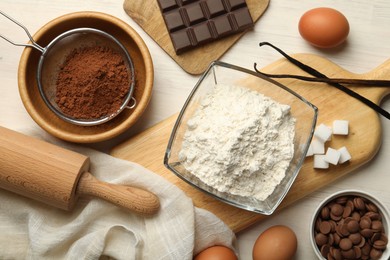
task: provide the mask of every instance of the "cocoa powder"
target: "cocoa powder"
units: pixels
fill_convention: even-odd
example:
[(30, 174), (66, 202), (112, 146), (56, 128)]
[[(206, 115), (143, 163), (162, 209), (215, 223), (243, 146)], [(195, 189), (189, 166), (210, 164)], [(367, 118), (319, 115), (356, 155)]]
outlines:
[(130, 90), (130, 73), (121, 55), (115, 52), (111, 48), (104, 46), (97, 46), (93, 47), (87, 47), (73, 50), (66, 58), (64, 64), (61, 66), (57, 81), (56, 98), (56, 102), (63, 113), (74, 118), (81, 119), (97, 119), (103, 117), (108, 116), (117, 112), (123, 103), (124, 99)]

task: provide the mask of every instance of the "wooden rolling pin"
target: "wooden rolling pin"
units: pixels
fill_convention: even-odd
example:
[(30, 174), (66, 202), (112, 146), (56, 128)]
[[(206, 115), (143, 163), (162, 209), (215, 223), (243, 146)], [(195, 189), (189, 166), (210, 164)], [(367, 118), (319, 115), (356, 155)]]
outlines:
[(152, 193), (142, 189), (128, 186), (111, 184), (100, 181), (88, 172), (90, 163), (89, 158), (83, 155), (25, 135), (2, 127), (0, 127), (0, 188), (17, 193), (23, 196), (43, 202), (52, 206), (67, 210), (71, 210), (74, 206), (79, 196), (90, 196), (97, 197), (142, 215), (151, 215), (157, 212), (160, 206), (158, 197)]

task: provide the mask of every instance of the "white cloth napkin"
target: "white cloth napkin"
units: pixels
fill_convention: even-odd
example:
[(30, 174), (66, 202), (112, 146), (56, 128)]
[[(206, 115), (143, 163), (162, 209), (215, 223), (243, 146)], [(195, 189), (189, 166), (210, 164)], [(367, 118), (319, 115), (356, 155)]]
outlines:
[(188, 197), (178, 188), (160, 176), (134, 163), (118, 159), (98, 151), (59, 141), (48, 135), (36, 130), (19, 131), (91, 157), (91, 167), (90, 172), (99, 179), (110, 183), (127, 184), (145, 188), (159, 196), (161, 207), (158, 214), (152, 217), (141, 217), (98, 199), (80, 198), (74, 210), (70, 212), (64, 211), (0, 189), (0, 259), (98, 259), (104, 255), (116, 259), (192, 259), (193, 255), (212, 245), (224, 245), (234, 249), (235, 235), (222, 221), (213, 214), (205, 210), (194, 207), (192, 200)]

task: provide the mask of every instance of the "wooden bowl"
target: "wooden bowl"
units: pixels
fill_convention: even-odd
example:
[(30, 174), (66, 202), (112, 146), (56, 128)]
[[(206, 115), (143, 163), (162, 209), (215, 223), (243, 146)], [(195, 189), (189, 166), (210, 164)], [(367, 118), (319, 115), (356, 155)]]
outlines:
[(127, 49), (133, 61), (135, 69), (135, 87), (133, 95), (137, 102), (136, 108), (130, 109), (126, 109), (113, 119), (105, 123), (94, 126), (81, 126), (72, 124), (65, 121), (56, 116), (46, 105), (39, 92), (36, 76), (41, 52), (32, 48), (25, 48), (22, 54), (18, 71), (18, 82), (20, 95), (25, 108), (36, 123), (45, 130), (51, 134), (61, 139), (72, 142), (81, 143), (90, 143), (104, 141), (112, 138), (122, 133), (133, 125), (138, 120), (145, 110), (150, 100), (153, 86), (154, 73), (152, 60), (148, 49), (144, 42), (137, 32), (124, 22), (117, 18), (107, 14), (96, 12), (76, 12), (59, 17), (51, 21), (42, 27), (32, 38), (41, 46), (45, 47), (57, 36), (66, 31), (77, 28), (86, 27), (99, 29), (108, 33), (117, 38)]

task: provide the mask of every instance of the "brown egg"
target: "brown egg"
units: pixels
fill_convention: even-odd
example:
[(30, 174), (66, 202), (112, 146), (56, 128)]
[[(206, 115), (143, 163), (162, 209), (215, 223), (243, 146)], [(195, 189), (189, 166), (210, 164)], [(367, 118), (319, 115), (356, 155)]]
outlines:
[(350, 28), (348, 21), (344, 15), (338, 11), (331, 8), (321, 7), (319, 8), (311, 9), (302, 15), (299, 22), (299, 32), (303, 38), (311, 44), (317, 47), (324, 48), (330, 48), (335, 47), (339, 45), (345, 41), (349, 33)]
[(281, 225), (277, 225), (269, 228), (259, 235), (254, 245), (252, 255), (254, 260), (291, 260), (295, 254), (297, 249), (297, 239), (295, 234), (289, 227)]
[(199, 254), (195, 256), (194, 260), (236, 260), (238, 259), (233, 250), (227, 247), (223, 246), (212, 246), (199, 253)]

